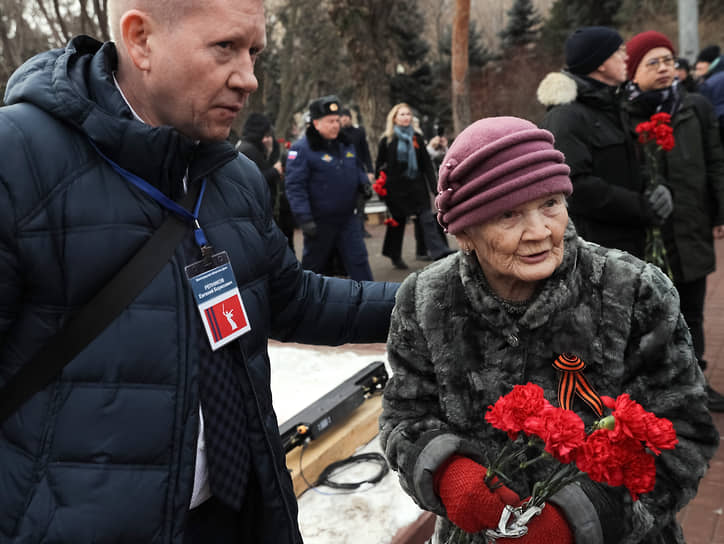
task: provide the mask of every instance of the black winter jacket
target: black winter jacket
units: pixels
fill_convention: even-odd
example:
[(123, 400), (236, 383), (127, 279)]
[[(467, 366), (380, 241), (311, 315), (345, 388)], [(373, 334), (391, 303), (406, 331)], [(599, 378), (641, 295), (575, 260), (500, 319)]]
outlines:
[(551, 131), (555, 138), (555, 147), (564, 153), (566, 162), (571, 168), (571, 178), (574, 189), (569, 201), (569, 211), (581, 237), (607, 247), (621, 249), (643, 258), (646, 230), (653, 220), (643, 195), (644, 187), (633, 138), (629, 132), (628, 122), (619, 105), (619, 97), (614, 88), (564, 72), (548, 74), (540, 84), (537, 93), (539, 101), (549, 108), (540, 126)]
[[(696, 93), (688, 93), (679, 87), (678, 91), (681, 95), (680, 105), (672, 118), (675, 144), (672, 150), (658, 153), (662, 158), (662, 173), (673, 195), (674, 209), (662, 230), (669, 260), (676, 282), (690, 282), (704, 277), (714, 271), (716, 263), (712, 230), (712, 226), (724, 224), (724, 152), (718, 135), (718, 123), (712, 106), (706, 98)], [(634, 100), (626, 105), (630, 112), (632, 126), (649, 119), (652, 113), (641, 101)]]
[(67, 47), (30, 58), (10, 79), (0, 120), (0, 388), (147, 240), (167, 214), (157, 203), (117, 174), (90, 145), (91, 140), (115, 161), (175, 199), (182, 193), (181, 181), (187, 168), (189, 183), (209, 180), (198, 218), (213, 246), (228, 252), (252, 329), (239, 340), (211, 353), (206, 338), (199, 336), (198, 313), (184, 273), (187, 253), (197, 254), (191, 234), (155, 279), (125, 311), (51, 382), (0, 425), (0, 542), (58, 542), (79, 544), (95, 542), (181, 543), (192, 491), (199, 421), (198, 359), (229, 352), (241, 381), (252, 462), (260, 487), (257, 502), (266, 514), (257, 520), (262, 543), (301, 543), (296, 518), (297, 508), (272, 405), (267, 339), (270, 334), (278, 339), (321, 344), (385, 340), (394, 290), (393, 286), (328, 279), (303, 271), (271, 217), (268, 186), (256, 168), (225, 142), (195, 143), (170, 127), (151, 127), (134, 120), (111, 75), (118, 62), (114, 45), (78, 36)]

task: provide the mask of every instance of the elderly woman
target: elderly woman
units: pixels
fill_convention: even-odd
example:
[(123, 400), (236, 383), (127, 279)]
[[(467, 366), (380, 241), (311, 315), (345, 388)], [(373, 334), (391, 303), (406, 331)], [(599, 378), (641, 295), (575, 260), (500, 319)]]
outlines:
[[(692, 498), (718, 443), (718, 434), (705, 405), (704, 378), (697, 364), (689, 333), (680, 312), (677, 293), (669, 279), (657, 268), (619, 250), (609, 250), (579, 238), (567, 215), (566, 196), (573, 192), (562, 154), (554, 149), (552, 134), (513, 116), (478, 120), (457, 137), (442, 162), (438, 188), (439, 220), (457, 240), (462, 251), (409, 276), (398, 291), (387, 347), (393, 374), (384, 392), (381, 437), (387, 458), (407, 491), (422, 508), (437, 513), (436, 542), (445, 542), (454, 524), (465, 529), (461, 542), (485, 543), (484, 529), (496, 527), (504, 505), (531, 495), (532, 484), (553, 470), (549, 464), (536, 464), (516, 473), (511, 484), (492, 493), (483, 482), (485, 459), (494, 459), (509, 439), (484, 421), (485, 409), (517, 384), (531, 382), (542, 387), (547, 401), (558, 406), (559, 371), (551, 364), (563, 353), (574, 354), (586, 363), (584, 377), (599, 394), (614, 397), (626, 392), (647, 410), (672, 421), (680, 443), (656, 458), (656, 488), (633, 503), (626, 489), (597, 483), (587, 478), (564, 488), (550, 499), (541, 513), (528, 522), (528, 533), (521, 538), (496, 541), (545, 544), (657, 543), (684, 542), (675, 514)], [(590, 426), (599, 416), (577, 396), (570, 407)]]

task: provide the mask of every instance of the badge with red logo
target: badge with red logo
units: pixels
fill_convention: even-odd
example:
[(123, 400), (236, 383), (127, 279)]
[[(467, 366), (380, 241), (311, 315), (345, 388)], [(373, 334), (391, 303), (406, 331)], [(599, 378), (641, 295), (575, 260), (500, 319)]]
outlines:
[(186, 267), (186, 273), (192, 288), (194, 295), (212, 350), (217, 349), (247, 333), (251, 328), (226, 251), (212, 255), (211, 262), (200, 261)]

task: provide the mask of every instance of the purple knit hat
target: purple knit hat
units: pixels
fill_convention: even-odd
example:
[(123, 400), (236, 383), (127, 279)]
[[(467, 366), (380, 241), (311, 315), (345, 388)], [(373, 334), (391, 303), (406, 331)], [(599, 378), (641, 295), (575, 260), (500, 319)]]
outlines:
[(447, 151), (440, 167), (436, 205), (440, 224), (451, 234), (456, 234), (473, 225), (482, 223), (514, 207), (549, 194), (562, 193), (569, 195), (573, 192), (569, 177), (570, 169), (564, 162), (564, 155), (553, 147), (554, 135), (528, 121), (513, 117), (492, 117), (482, 119), (474, 123), (461, 132)]

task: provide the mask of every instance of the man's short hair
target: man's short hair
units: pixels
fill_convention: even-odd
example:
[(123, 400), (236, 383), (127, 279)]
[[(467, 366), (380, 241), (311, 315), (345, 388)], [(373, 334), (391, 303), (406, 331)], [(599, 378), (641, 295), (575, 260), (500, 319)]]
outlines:
[(124, 13), (132, 9), (138, 9), (149, 13), (157, 20), (166, 25), (169, 25), (183, 17), (183, 15), (195, 7), (198, 7), (201, 2), (192, 0), (108, 0), (108, 25), (112, 40), (116, 42), (120, 41), (120, 20)]

